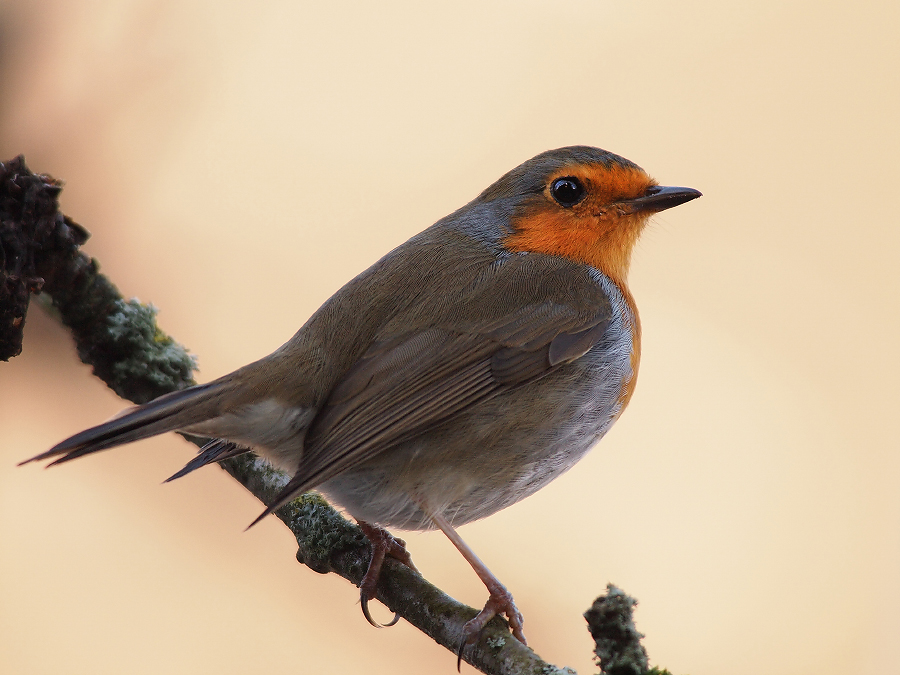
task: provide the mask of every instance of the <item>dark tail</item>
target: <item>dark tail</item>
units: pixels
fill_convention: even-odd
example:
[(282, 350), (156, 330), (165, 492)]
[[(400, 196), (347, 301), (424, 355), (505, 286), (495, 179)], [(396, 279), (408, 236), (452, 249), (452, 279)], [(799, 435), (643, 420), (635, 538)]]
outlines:
[(222, 461), (251, 451), (250, 449), (222, 439), (214, 439), (202, 447), (197, 456), (189, 462), (180, 470), (165, 480), (164, 482), (170, 482), (184, 476), (193, 471), (209, 464)]
[(59, 457), (49, 465), (64, 463), (85, 455), (167, 432), (183, 429), (214, 418), (218, 415), (218, 406), (224, 384), (220, 381), (194, 387), (164, 395), (148, 403), (128, 409), (109, 421), (81, 432), (63, 441), (47, 451), (20, 463), (24, 464)]

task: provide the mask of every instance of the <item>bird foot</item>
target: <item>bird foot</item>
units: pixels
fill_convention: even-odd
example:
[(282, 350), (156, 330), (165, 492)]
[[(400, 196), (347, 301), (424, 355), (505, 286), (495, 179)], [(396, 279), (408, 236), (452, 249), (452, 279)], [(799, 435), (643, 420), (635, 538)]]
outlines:
[(515, 604), (511, 593), (501, 583), (497, 582), (488, 586), (490, 596), (481, 612), (463, 626), (463, 636), (457, 652), (458, 658), (457, 667), (459, 671), (463, 653), (466, 646), (475, 642), (487, 623), (497, 615), (506, 615), (512, 635), (524, 645), (528, 645), (523, 630), (524, 620), (522, 615)]
[(401, 617), (396, 613), (391, 621), (386, 624), (381, 624), (374, 620), (368, 608), (368, 601), (375, 597), (377, 586), (385, 556), (389, 556), (399, 561), (414, 571), (418, 573), (409, 553), (405, 548), (406, 544), (404, 540), (395, 537), (382, 528), (358, 520), (360, 527), (372, 546), (372, 556), (367, 571), (360, 584), (360, 603), (364, 616), (369, 623), (376, 627), (387, 627), (395, 625)]

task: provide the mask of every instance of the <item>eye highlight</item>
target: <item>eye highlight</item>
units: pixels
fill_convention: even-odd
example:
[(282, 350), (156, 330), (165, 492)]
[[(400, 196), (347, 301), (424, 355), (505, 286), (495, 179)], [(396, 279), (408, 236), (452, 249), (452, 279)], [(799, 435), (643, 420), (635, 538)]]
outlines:
[(555, 179), (551, 185), (550, 192), (554, 199), (563, 207), (569, 207), (573, 206), (582, 200), (585, 194), (585, 190), (582, 184), (577, 178), (569, 176)]

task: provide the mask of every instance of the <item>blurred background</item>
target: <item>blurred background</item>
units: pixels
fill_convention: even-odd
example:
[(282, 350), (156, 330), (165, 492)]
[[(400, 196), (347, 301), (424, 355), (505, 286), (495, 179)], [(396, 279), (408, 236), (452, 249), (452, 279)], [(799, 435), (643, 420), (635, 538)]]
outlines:
[[(460, 533), (515, 594), (531, 645), (547, 661), (595, 673), (583, 612), (611, 581), (641, 600), (635, 618), (653, 662), (682, 675), (900, 673), (896, 639), (900, 631), (900, 351), (897, 192), (900, 104), (896, 3), (567, 2), (341, 3), (45, 0), (0, 3), (0, 160), (24, 153), (31, 168), (66, 180), (62, 209), (94, 234), (85, 249), (125, 294), (160, 307), (160, 325), (196, 353), (205, 382), (278, 348), (337, 288), (393, 247), (475, 196), (505, 171), (545, 149), (571, 144), (599, 145), (639, 163), (662, 183), (700, 188), (705, 197), (655, 218), (637, 249), (630, 280), (644, 321), (643, 363), (635, 398), (615, 428), (580, 465), (537, 495)], [(376, 631), (362, 619), (354, 586), (296, 564), (291, 536), (275, 518), (243, 533), (261, 506), (216, 467), (161, 487), (195, 450), (171, 435), (47, 471), (14, 464), (124, 407), (78, 360), (68, 333), (34, 305), (27, 321), (25, 352), (0, 369), (0, 672), (22, 674), (329, 672), (453, 673), (455, 657), (407, 625)], [(442, 534), (407, 536), (414, 559), (426, 577), (471, 606), (485, 602), (485, 589)]]

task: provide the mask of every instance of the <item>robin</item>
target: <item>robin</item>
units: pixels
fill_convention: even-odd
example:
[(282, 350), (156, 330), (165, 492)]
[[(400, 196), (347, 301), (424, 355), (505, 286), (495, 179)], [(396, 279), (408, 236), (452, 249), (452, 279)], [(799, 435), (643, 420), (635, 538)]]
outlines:
[(175, 477), (250, 448), (293, 477), (256, 522), (307, 490), (316, 489), (346, 509), (358, 522), (373, 545), (373, 557), (361, 585), (361, 603), (366, 619), (385, 554), (413, 564), (403, 544), (383, 528), (443, 530), (488, 588), (489, 598), (482, 611), (465, 625), (460, 654), (494, 615), (506, 615), (513, 635), (524, 643), (523, 620), (509, 592), (456, 533), (455, 527), (490, 515), (533, 493), (573, 466), (608, 430), (625, 409), (634, 391), (640, 356), (640, 326), (637, 309), (626, 282), (632, 250), (650, 215), (702, 196), (696, 189), (660, 186), (637, 164), (601, 149), (577, 145), (544, 152), (507, 173), (469, 203), (396, 248), (333, 295), (289, 341), (272, 354), (209, 383), (168, 394), (76, 435), (27, 462), (57, 457), (53, 464), (174, 430), (216, 439)]

